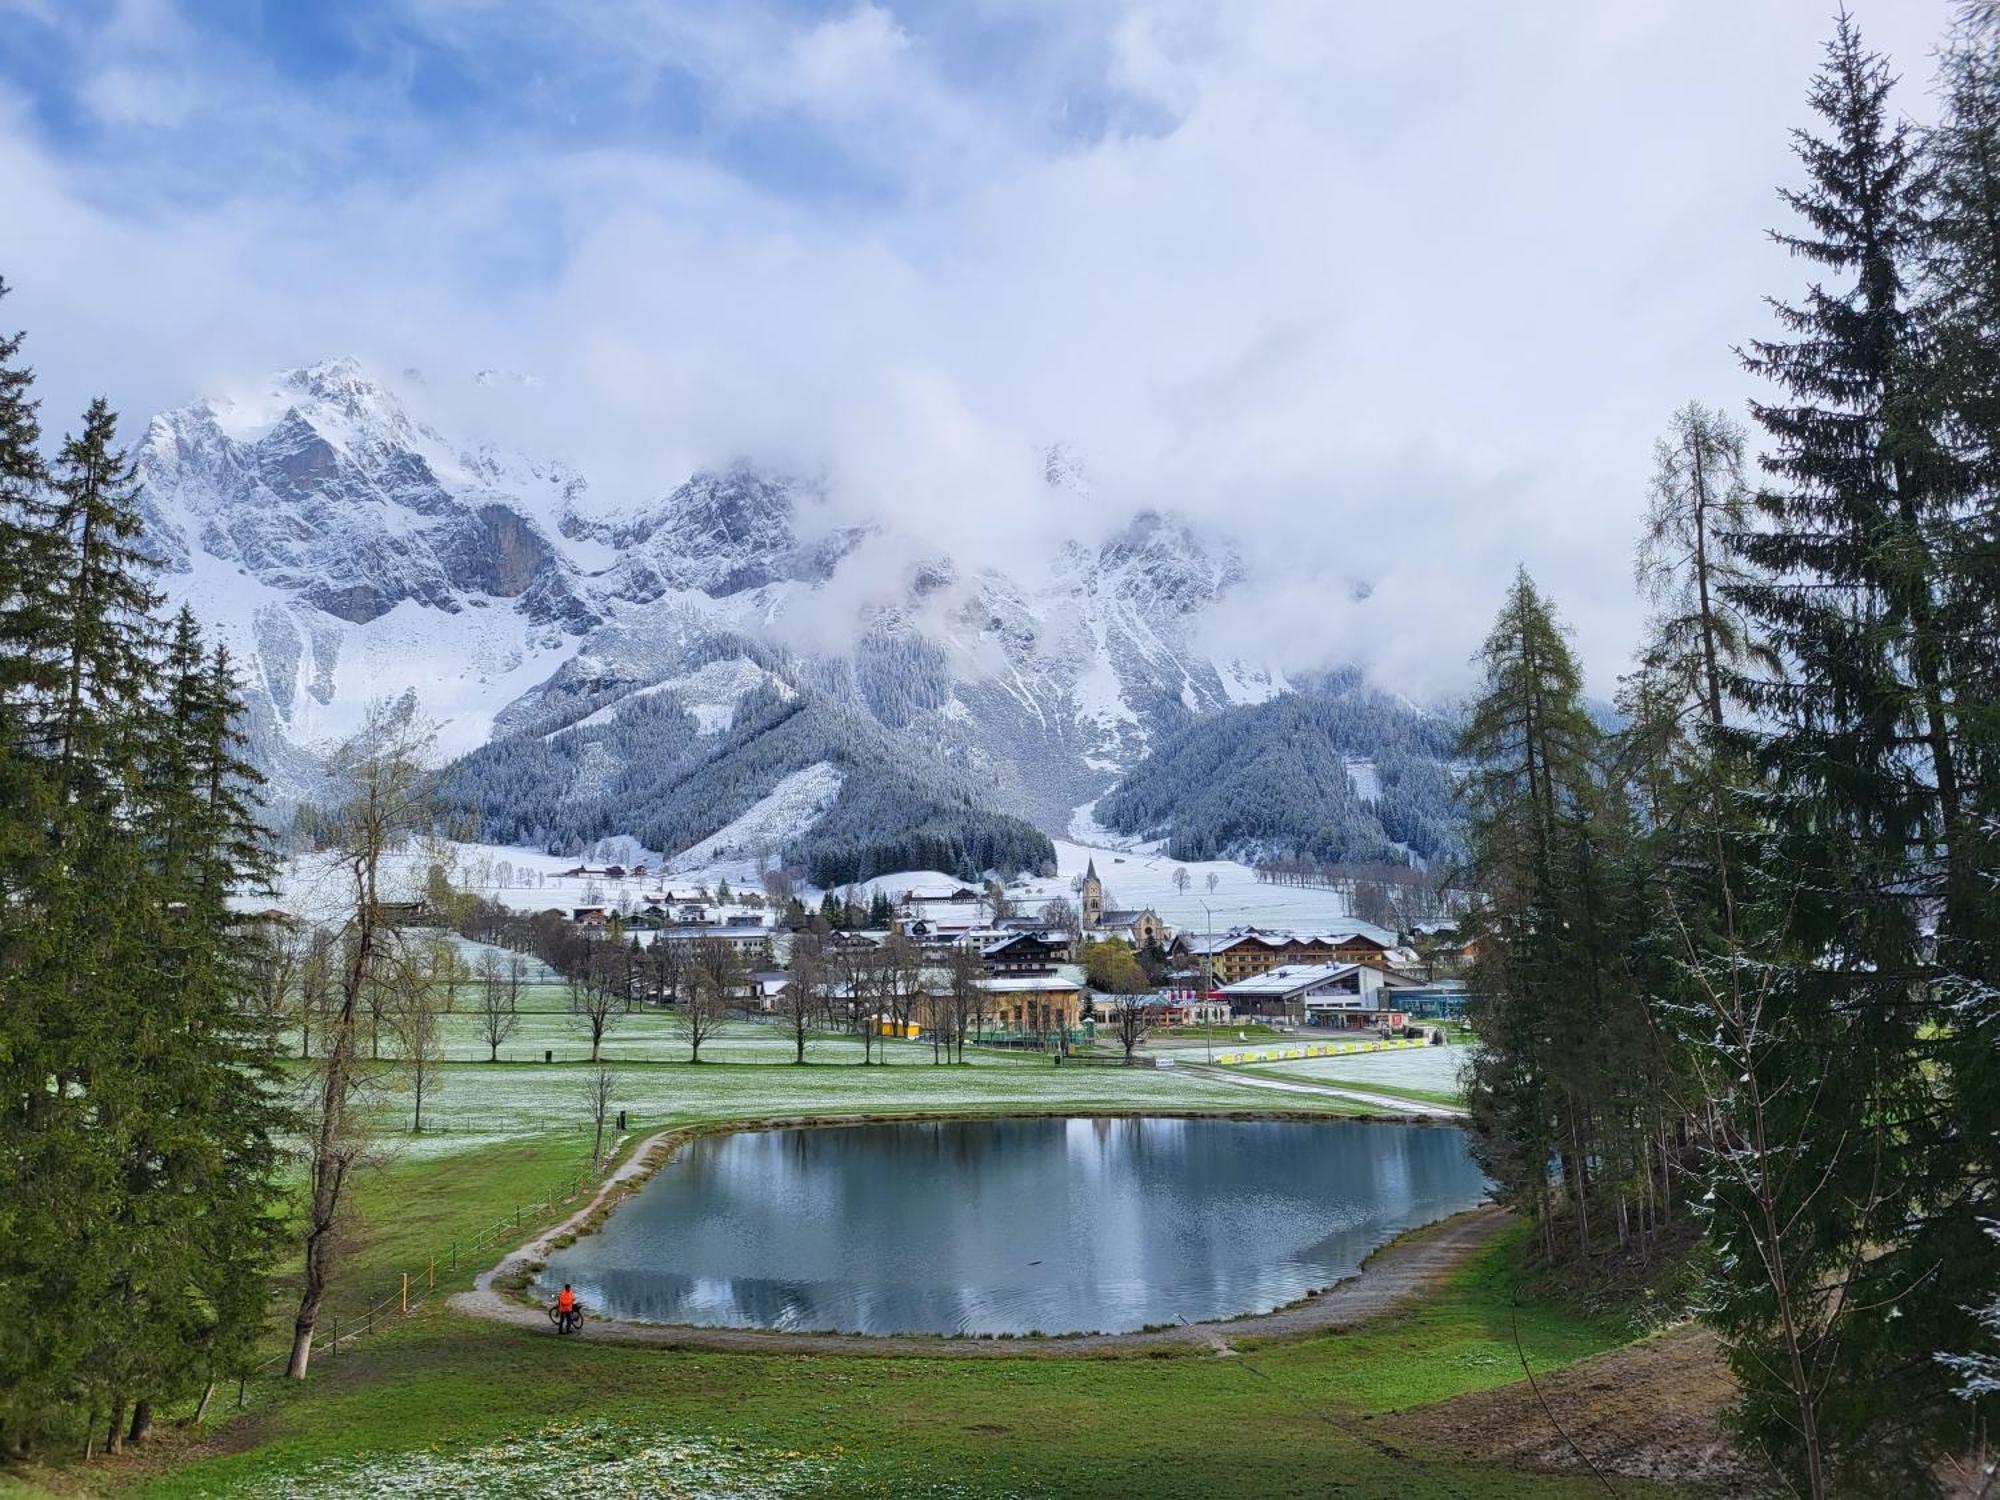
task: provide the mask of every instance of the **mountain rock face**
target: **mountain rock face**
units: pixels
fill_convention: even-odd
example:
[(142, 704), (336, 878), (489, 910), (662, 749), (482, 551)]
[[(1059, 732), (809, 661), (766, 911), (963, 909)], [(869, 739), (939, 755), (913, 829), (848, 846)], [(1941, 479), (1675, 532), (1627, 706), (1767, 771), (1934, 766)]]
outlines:
[[(838, 525), (818, 484), (744, 465), (693, 475), (652, 500), (600, 497), (574, 468), (447, 439), (348, 359), (282, 373), (252, 399), (201, 401), (154, 418), (138, 451), (149, 537), (169, 569), (168, 587), (237, 651), (250, 680), (252, 735), (281, 801), (314, 795), (317, 765), (373, 701), (413, 695), (454, 757), (503, 741), (575, 740), (540, 772), (565, 778), (533, 834), (551, 844), (630, 830), (617, 807), (578, 811), (631, 779), (632, 763), (656, 752), (614, 725), (625, 714), (667, 716), (677, 766), (728, 740), (742, 704), (789, 722), (803, 700), (831, 705), (812, 716), (814, 753), (843, 771), (807, 780), (840, 790), (850, 838), (853, 800), (870, 794), (842, 747), (882, 731), (939, 775), (908, 769), (938, 807), (980, 802), (1056, 831), (1162, 735), (1233, 704), (1261, 702), (1285, 686), (1275, 673), (1203, 649), (1204, 615), (1240, 578), (1241, 564), (1175, 517), (1142, 512), (1100, 546), (1068, 543), (1039, 567), (1009, 576), (969, 558), (932, 557), (912, 567), (888, 525)], [(849, 569), (876, 584), (844, 637), (802, 648), (785, 619)], [(1074, 459), (1055, 449), (1044, 473), (1087, 513), (1091, 493)], [(664, 821), (696, 838), (715, 831), (677, 813)], [(775, 779), (811, 770), (767, 755)], [(736, 787), (733, 818), (755, 787)], [(651, 797), (676, 794), (641, 775)]]

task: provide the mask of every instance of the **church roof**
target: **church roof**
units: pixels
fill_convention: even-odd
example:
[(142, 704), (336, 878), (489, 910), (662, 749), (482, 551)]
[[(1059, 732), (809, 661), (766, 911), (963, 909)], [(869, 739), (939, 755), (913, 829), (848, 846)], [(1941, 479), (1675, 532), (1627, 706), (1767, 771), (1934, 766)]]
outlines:
[(1085, 880), (1095, 880), (1097, 878), (1094, 866), (1094, 857), (1087, 861), (1087, 868), (1085, 874)]

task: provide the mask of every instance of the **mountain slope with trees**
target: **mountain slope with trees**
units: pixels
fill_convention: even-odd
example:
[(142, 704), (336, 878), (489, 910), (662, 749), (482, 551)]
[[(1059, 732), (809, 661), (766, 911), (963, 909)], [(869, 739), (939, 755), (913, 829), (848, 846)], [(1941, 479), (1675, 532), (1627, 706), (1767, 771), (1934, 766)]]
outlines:
[(1095, 815), (1102, 824), (1126, 835), (1166, 839), (1169, 856), (1180, 859), (1300, 857), (1327, 862), (1397, 862), (1413, 856), (1426, 862), (1452, 859), (1462, 847), (1449, 761), (1456, 748), (1457, 728), (1450, 720), (1363, 684), (1355, 672), (1314, 679), (1301, 692), (1223, 711), (1161, 738), (1153, 753), (1096, 804)]
[(993, 810), (993, 789), (922, 751), (905, 746), (862, 706), (825, 691), (798, 691), (775, 679), (741, 696), (727, 730), (707, 736), (673, 691), (632, 698), (604, 720), (546, 734), (522, 733), (494, 741), (450, 767), (441, 792), (447, 803), (476, 811), (482, 838), (579, 852), (601, 837), (625, 833), (670, 857), (701, 842), (745, 814), (789, 777), (817, 766), (832, 766), (840, 775), (839, 793), (824, 811), (755, 852), (800, 869), (815, 885), (832, 886), (902, 869), (940, 869), (970, 880), (987, 871), (1053, 873), (1055, 852), (1047, 836), (1019, 818)]

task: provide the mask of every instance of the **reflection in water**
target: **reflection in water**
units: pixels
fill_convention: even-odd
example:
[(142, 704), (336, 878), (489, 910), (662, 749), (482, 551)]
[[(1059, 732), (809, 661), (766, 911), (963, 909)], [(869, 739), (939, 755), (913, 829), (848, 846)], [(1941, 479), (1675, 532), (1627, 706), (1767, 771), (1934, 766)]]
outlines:
[(540, 1280), (546, 1290), (571, 1281), (595, 1313), (664, 1323), (866, 1332), (998, 1333), (1112, 1331), (1270, 1310), (1353, 1273), (1369, 1251), (1400, 1232), (1479, 1202), (1486, 1186), (1458, 1130), (1413, 1126), (1214, 1120), (1079, 1119), (966, 1121), (756, 1132), (698, 1139), (614, 1214), (599, 1232), (554, 1255)]

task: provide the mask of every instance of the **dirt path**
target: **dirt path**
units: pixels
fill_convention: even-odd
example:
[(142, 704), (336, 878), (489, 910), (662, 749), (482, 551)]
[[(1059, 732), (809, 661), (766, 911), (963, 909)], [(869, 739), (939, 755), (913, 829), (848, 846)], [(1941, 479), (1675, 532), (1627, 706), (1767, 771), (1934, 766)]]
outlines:
[(1399, 1114), (1430, 1119), (1462, 1120), (1468, 1117), (1463, 1109), (1367, 1091), (1366, 1084), (1330, 1083), (1302, 1080), (1281, 1080), (1215, 1065), (1177, 1062), (1175, 1071), (1231, 1082), (1238, 1085), (1291, 1093), (1329, 1096), (1386, 1109)]
[(1524, 1381), (1397, 1414), (1377, 1424), (1398, 1441), (1458, 1458), (1506, 1462), (1523, 1469), (1588, 1474), (1593, 1466), (1604, 1474), (1681, 1483), (1713, 1483), (1732, 1496), (1777, 1493), (1774, 1482), (1735, 1451), (1721, 1419), (1736, 1390), (1712, 1333), (1690, 1326), (1537, 1376), (1540, 1398)]
[[(1402, 1237), (1369, 1257), (1361, 1272), (1312, 1297), (1267, 1314), (1146, 1332), (1072, 1335), (1032, 1340), (788, 1333), (754, 1330), (668, 1326), (602, 1319), (588, 1321), (582, 1337), (682, 1348), (743, 1352), (968, 1357), (1066, 1356), (1178, 1347), (1227, 1351), (1230, 1339), (1294, 1336), (1349, 1326), (1374, 1318), (1425, 1292), (1492, 1239), (1509, 1219), (1506, 1210), (1488, 1204)], [(565, 1235), (572, 1235), (609, 1206), (618, 1191), (654, 1171), (661, 1153), (671, 1150), (677, 1132), (667, 1132), (644, 1143), (580, 1212), (519, 1248), (478, 1278), (473, 1289), (449, 1299), (456, 1311), (525, 1328), (548, 1329), (547, 1313), (502, 1291), (499, 1285), (529, 1266), (543, 1262)]]

